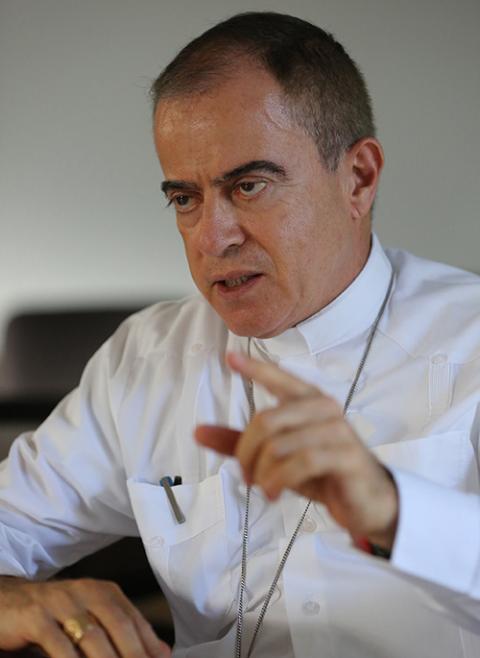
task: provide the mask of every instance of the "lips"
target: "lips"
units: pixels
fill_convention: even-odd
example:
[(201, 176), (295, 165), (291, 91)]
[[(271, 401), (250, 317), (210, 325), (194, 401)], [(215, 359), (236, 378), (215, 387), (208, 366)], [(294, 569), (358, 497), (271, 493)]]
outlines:
[(228, 278), (222, 281), (221, 283), (222, 283), (228, 288), (238, 287), (239, 286), (246, 282), (254, 276), (258, 276), (256, 275), (242, 275), (242, 276), (235, 278)]
[(236, 271), (234, 272), (229, 272), (222, 276), (215, 277), (213, 285), (221, 292), (226, 294), (231, 293), (249, 288), (258, 280), (262, 273), (254, 272)]
[(235, 270), (216, 275), (211, 277), (212, 285), (218, 284), (222, 284), (228, 287), (234, 287), (243, 283), (244, 283), (253, 277), (258, 276), (260, 273), (257, 271)]

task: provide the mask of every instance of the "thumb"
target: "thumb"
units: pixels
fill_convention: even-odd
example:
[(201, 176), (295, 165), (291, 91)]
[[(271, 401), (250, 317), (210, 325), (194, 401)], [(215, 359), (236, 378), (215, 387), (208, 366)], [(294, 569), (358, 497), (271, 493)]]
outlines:
[(195, 430), (195, 438), (198, 443), (204, 446), (212, 449), (222, 454), (229, 455), (233, 455), (239, 438), (241, 434), (240, 431), (231, 429), (226, 427), (211, 425), (199, 425)]

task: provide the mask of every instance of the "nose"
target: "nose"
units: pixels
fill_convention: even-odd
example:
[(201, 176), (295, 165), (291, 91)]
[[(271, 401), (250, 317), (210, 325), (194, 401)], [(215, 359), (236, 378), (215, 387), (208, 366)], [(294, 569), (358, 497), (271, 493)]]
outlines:
[(202, 214), (195, 228), (196, 246), (203, 254), (216, 257), (222, 257), (237, 249), (246, 241), (246, 235), (240, 223), (237, 210), (228, 199), (212, 198), (205, 198), (202, 207)]

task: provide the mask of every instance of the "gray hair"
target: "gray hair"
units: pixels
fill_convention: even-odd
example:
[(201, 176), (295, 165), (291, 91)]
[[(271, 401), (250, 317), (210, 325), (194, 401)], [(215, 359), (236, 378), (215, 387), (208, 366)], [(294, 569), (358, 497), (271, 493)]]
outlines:
[(363, 77), (358, 67), (331, 34), (308, 22), (292, 16), (271, 12), (248, 12), (236, 15), (214, 26), (185, 46), (152, 84), (150, 92), (154, 110), (161, 99), (207, 91), (237, 70), (247, 58), (263, 67), (278, 82), (284, 93), (292, 118), (315, 142), (323, 162), (330, 171), (335, 171), (343, 153), (362, 137), (375, 136), (375, 127), (370, 97)]

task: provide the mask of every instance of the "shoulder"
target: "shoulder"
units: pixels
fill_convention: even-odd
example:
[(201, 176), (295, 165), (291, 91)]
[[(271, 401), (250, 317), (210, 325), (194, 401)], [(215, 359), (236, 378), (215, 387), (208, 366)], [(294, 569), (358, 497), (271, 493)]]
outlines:
[(199, 294), (181, 300), (161, 302), (137, 312), (124, 321), (109, 341), (110, 355), (113, 360), (113, 370), (126, 362), (130, 365), (139, 358), (146, 359), (156, 354), (167, 353), (181, 357), (186, 354), (193, 352), (200, 346), (205, 350), (221, 348), (227, 342), (228, 332), (223, 322), (210, 305)]
[(395, 287), (389, 314), (390, 335), (414, 356), (428, 356), (439, 352), (448, 354), (452, 361), (467, 362), (480, 357), (480, 276), (470, 272), (445, 264), (417, 257), (408, 252), (396, 249), (387, 249), (386, 253), (394, 269), (396, 278)]

